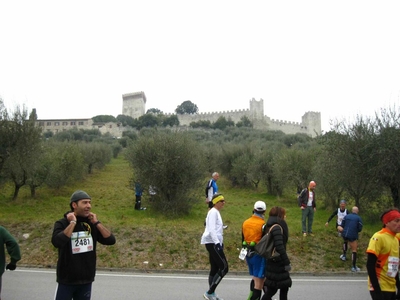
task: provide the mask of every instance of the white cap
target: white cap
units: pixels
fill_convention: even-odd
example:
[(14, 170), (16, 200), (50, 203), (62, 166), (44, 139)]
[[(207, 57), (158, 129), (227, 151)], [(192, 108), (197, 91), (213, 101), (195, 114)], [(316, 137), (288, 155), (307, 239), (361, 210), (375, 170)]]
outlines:
[(266, 206), (265, 202), (261, 201), (257, 201), (254, 205), (254, 209), (258, 211), (266, 211)]

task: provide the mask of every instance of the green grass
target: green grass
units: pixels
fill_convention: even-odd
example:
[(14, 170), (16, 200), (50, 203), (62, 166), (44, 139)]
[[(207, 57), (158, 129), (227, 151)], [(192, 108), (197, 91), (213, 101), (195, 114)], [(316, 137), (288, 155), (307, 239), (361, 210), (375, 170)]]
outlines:
[[(199, 187), (199, 200), (189, 215), (178, 219), (172, 219), (162, 214), (153, 211), (146, 194), (142, 202), (148, 209), (144, 211), (134, 211), (134, 192), (130, 189), (129, 182), (132, 172), (128, 163), (120, 157), (113, 160), (103, 171), (94, 173), (84, 181), (58, 190), (38, 189), (36, 199), (31, 199), (28, 188), (22, 188), (17, 201), (10, 200), (13, 190), (11, 186), (2, 187), (0, 194), (0, 202), (1, 206), (0, 217), (2, 223), (19, 241), (22, 253), (20, 265), (40, 267), (55, 267), (57, 259), (57, 253), (50, 241), (54, 222), (62, 217), (65, 212), (69, 210), (69, 196), (77, 189), (83, 189), (92, 196), (92, 210), (105, 225), (112, 230), (118, 240), (115, 246), (98, 246), (98, 268), (120, 268), (146, 270), (205, 270), (209, 269), (207, 252), (199, 241), (204, 229), (204, 221), (207, 211), (207, 206), (204, 201), (203, 186)], [(316, 273), (349, 271), (351, 267), (350, 261), (344, 262), (340, 261), (342, 239), (337, 236), (333, 219), (327, 229), (324, 225), (332, 211), (326, 210), (320, 204), (316, 213), (313, 228), (315, 236), (304, 238), (301, 233), (301, 211), (297, 206), (296, 194), (280, 198), (268, 196), (263, 188), (242, 190), (232, 188), (222, 175), (218, 183), (220, 192), (224, 194), (227, 202), (221, 214), (225, 224), (229, 226), (224, 233), (225, 248), (231, 272), (247, 271), (247, 265), (238, 258), (241, 241), (241, 223), (251, 215), (253, 205), (256, 200), (264, 200), (267, 204), (267, 208), (278, 205), (287, 208), (287, 220), (290, 232), (290, 236), (287, 248), (294, 272), (311, 272)], [(380, 229), (380, 223), (365, 225), (360, 237), (358, 255), (358, 264), (364, 271), (366, 259), (365, 251), (370, 238), (374, 232)], [(29, 234), (29, 238), (25, 239), (23, 234)]]

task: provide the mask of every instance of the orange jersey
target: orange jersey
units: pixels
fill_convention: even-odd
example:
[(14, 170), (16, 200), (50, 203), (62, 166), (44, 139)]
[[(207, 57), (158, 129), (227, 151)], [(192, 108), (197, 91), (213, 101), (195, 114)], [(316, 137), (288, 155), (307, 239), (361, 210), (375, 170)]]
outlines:
[(263, 231), (265, 223), (264, 219), (256, 215), (252, 215), (249, 219), (245, 220), (242, 226), (242, 232), (244, 237), (244, 241), (246, 241), (249, 245), (252, 241), (258, 243), (261, 239), (263, 235)]

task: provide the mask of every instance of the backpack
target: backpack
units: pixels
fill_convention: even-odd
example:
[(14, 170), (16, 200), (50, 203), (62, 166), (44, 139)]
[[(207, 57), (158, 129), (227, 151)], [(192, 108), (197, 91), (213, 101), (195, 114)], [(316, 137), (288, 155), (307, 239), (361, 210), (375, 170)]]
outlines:
[(279, 226), (283, 235), (283, 230), (281, 226), (278, 224), (273, 224), (268, 231), (255, 246), (255, 252), (259, 255), (267, 259), (268, 260), (272, 260), (277, 258), (280, 256), (279, 252), (275, 251), (275, 249), (273, 237), (271, 233), (272, 228), (276, 226)]
[(207, 184), (205, 188), (205, 194), (206, 198), (208, 198), (208, 194), (209, 190), (213, 185), (212, 180), (211, 178), (207, 183)]
[(309, 189), (305, 188), (303, 189), (302, 189), (297, 198), (299, 208), (301, 205), (302, 207), (302, 202), (301, 204), (302, 198), (304, 195), (308, 190)]

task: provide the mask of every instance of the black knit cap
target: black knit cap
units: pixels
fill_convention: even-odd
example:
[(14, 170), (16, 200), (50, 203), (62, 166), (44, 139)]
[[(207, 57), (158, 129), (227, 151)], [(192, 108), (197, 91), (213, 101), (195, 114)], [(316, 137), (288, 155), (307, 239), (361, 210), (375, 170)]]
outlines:
[(78, 200), (85, 199), (91, 199), (91, 198), (86, 192), (81, 190), (78, 190), (76, 191), (72, 194), (70, 199), (70, 203), (80, 201)]

